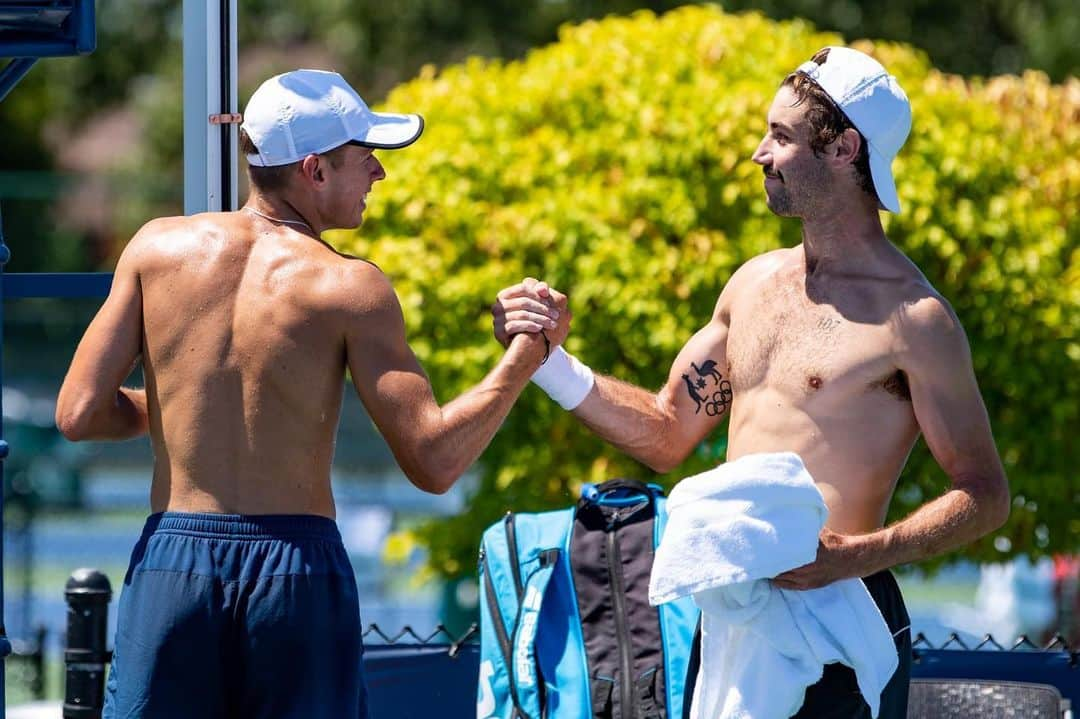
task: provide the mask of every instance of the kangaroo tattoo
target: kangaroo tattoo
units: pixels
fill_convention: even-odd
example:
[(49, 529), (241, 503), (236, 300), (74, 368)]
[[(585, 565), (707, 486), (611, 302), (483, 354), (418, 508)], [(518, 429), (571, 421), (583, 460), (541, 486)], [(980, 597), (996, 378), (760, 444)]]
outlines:
[(687, 387), (690, 396), (696, 403), (695, 415), (700, 411), (702, 406), (706, 399), (706, 398), (700, 395), (695, 387), (688, 374), (683, 374), (682, 377)]

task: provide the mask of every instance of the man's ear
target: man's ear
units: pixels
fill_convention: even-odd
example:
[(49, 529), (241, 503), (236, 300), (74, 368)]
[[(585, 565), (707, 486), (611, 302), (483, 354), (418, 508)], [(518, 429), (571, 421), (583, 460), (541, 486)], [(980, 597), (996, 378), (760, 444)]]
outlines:
[(835, 163), (839, 165), (853, 164), (857, 161), (862, 145), (862, 139), (858, 131), (853, 128), (847, 128), (841, 134), (832, 144), (832, 151), (830, 154)]
[(315, 185), (321, 185), (325, 178), (325, 174), (323, 169), (322, 156), (315, 154), (309, 154), (300, 161), (300, 173), (306, 181)]

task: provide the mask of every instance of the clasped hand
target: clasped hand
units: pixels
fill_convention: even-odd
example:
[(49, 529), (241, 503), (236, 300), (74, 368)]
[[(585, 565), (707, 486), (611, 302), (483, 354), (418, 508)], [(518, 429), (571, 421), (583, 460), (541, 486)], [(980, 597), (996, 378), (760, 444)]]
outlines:
[(527, 277), (521, 282), (500, 291), (491, 309), (493, 318), (493, 329), (496, 339), (505, 347), (509, 346), (512, 336), (521, 333), (538, 333), (543, 331), (553, 349), (562, 344), (568, 334), (572, 315), (568, 307), (567, 296), (535, 278)]

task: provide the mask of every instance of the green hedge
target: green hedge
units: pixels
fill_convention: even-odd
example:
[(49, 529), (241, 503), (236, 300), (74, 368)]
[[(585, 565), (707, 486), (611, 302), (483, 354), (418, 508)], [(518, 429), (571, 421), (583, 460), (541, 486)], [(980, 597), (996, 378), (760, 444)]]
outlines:
[[(567, 347), (596, 369), (648, 387), (659, 387), (680, 346), (707, 320), (722, 285), (741, 263), (758, 253), (799, 242), (799, 223), (774, 217), (765, 205), (759, 169), (749, 159), (764, 130), (766, 110), (783, 76), (824, 45), (844, 42), (801, 21), (776, 23), (756, 14), (728, 15), (714, 7), (687, 7), (659, 17), (647, 12), (562, 28), (559, 41), (510, 64), (472, 59), (438, 73), (431, 69), (391, 93), (385, 106), (423, 113), (428, 128), (417, 146), (383, 155), (389, 178), (375, 187), (366, 226), (335, 238), (341, 247), (374, 260), (393, 278), (406, 314), (410, 339), (444, 402), (480, 379), (502, 351), (491, 337), (489, 307), (498, 289), (532, 274), (568, 292), (576, 316)], [(999, 558), (1004, 551), (1080, 550), (1078, 425), (1080, 297), (1077, 202), (1080, 188), (1080, 82), (1054, 86), (1040, 73), (972, 82), (936, 72), (921, 53), (903, 45), (857, 42), (898, 76), (914, 104), (914, 131), (895, 166), (904, 213), (885, 217), (887, 232), (953, 304), (968, 331), (981, 384), (1016, 499), (1011, 521), (1000, 533), (966, 551), (973, 558)], [(538, 510), (571, 504), (581, 483), (622, 475), (654, 480), (651, 472), (602, 444), (535, 388), (528, 388), (481, 461), (478, 486), (464, 515), (426, 525), (411, 535), (429, 548), (433, 570), (451, 576), (471, 572), (481, 529), (507, 510)], [(909, 461), (890, 514), (895, 519), (942, 491), (946, 479), (921, 444)], [(678, 469), (657, 479), (668, 485), (715, 462), (725, 448), (722, 429)], [(410, 539), (399, 537), (394, 546), (403, 552)]]

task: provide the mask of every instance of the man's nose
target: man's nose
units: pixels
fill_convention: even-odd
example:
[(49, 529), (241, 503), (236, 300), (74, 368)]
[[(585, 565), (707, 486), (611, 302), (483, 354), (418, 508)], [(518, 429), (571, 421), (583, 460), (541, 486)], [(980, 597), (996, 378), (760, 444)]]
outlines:
[(372, 183), (385, 179), (386, 175), (385, 169), (380, 161), (376, 158), (375, 160), (376, 168), (373, 174)]
[(768, 138), (764, 136), (752, 156), (752, 161), (760, 165), (767, 165), (771, 163), (771, 157), (768, 146)]

